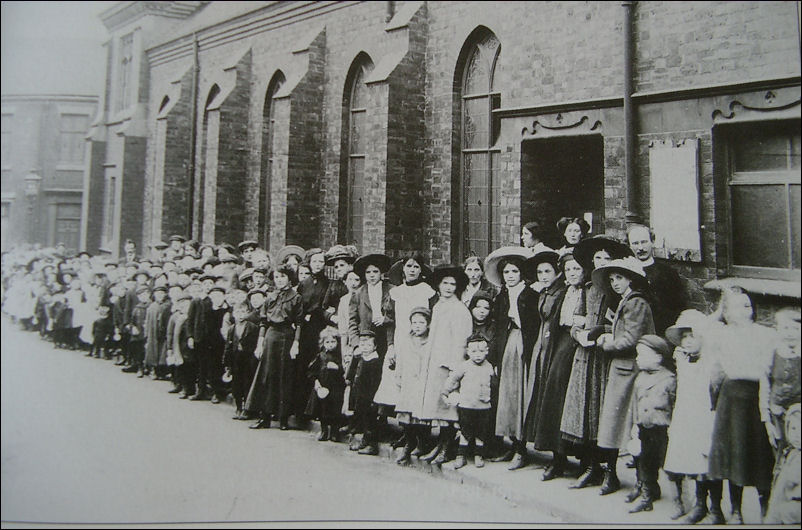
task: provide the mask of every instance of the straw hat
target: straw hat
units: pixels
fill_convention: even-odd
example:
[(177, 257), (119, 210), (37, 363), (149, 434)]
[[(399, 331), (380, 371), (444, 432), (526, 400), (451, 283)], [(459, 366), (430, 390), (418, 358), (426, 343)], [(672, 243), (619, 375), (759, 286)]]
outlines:
[(505, 285), (500, 271), (498, 271), (498, 267), (501, 261), (505, 259), (511, 259), (517, 263), (521, 269), (526, 259), (532, 256), (532, 251), (526, 247), (518, 246), (505, 246), (491, 252), (485, 259), (484, 268), (484, 274), (488, 281), (499, 287)]
[(611, 287), (609, 281), (609, 274), (613, 272), (617, 272), (629, 278), (633, 284), (633, 290), (643, 290), (648, 288), (648, 283), (642, 262), (633, 256), (629, 256), (625, 258), (611, 260), (608, 264), (593, 271), (592, 276), (592, 280), (595, 285), (607, 292), (611, 291)]
[(608, 235), (597, 235), (592, 237), (580, 240), (573, 249), (573, 255), (577, 262), (582, 266), (585, 271), (589, 271), (593, 269), (593, 258), (596, 253), (601, 250), (607, 251), (611, 259), (620, 259), (625, 257), (634, 255), (629, 246)]

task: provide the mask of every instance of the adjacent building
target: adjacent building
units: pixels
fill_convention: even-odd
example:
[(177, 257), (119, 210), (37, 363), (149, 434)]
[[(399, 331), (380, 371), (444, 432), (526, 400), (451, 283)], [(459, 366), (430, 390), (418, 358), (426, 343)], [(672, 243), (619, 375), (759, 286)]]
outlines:
[(2, 102), (2, 235), (3, 250), (25, 243), (49, 246), (64, 243), (68, 250), (74, 252), (80, 248), (80, 229), (84, 175), (89, 167), (86, 133), (96, 113), (99, 97), (83, 95), (2, 95)]
[(800, 33), (799, 2), (376, 2), (121, 2), (101, 15), (110, 32), (104, 109), (91, 134), (92, 169), (87, 173), (85, 245), (117, 254), (127, 237), (145, 245), (175, 233), (213, 244), (254, 238), (273, 252), (286, 244), (324, 247), (336, 243), (354, 243), (364, 252), (400, 253), (422, 249), (434, 263), (453, 262), (518, 241), (521, 224), (533, 219), (552, 227), (562, 215), (586, 217), (595, 232), (623, 237), (628, 222), (640, 219), (653, 226), (661, 258), (673, 261), (685, 275), (711, 287), (734, 282), (757, 294), (765, 307), (800, 299)]

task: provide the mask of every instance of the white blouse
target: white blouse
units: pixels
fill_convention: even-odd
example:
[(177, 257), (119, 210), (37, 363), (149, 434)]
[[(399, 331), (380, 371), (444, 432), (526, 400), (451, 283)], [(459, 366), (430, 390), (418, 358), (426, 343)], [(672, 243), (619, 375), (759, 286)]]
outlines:
[(508, 315), (518, 328), (521, 328), (521, 323), (517, 301), (520, 295), (526, 287), (525, 282), (521, 281), (514, 287), (507, 287), (509, 300), (509, 306)]

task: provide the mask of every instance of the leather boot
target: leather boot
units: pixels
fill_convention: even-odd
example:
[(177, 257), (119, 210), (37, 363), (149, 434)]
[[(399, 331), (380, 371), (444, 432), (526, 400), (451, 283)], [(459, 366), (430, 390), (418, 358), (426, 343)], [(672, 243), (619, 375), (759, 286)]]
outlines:
[(478, 454), (474, 456), (474, 464), (476, 468), (480, 468), (484, 467), (485, 463), (484, 457)]
[(605, 466), (604, 471), (604, 475), (602, 485), (599, 494), (603, 496), (608, 495), (617, 491), (620, 489), (621, 485), (616, 473), (615, 470)]
[(330, 438), (330, 427), (327, 425), (321, 424), (319, 437), (318, 435), (317, 440), (320, 441), (328, 441)]
[(676, 496), (672, 499), (673, 511), (670, 517), (673, 521), (678, 519), (687, 513), (683, 505), (681, 496)]
[(514, 455), (510, 464), (508, 467), (508, 470), (512, 471), (520, 469), (526, 466), (526, 460), (524, 454), (517, 452)]
[(515, 454), (516, 454), (514, 450), (510, 449), (501, 455), (490, 459), (491, 462), (507, 462), (512, 460)]
[(262, 418), (255, 423), (249, 426), (250, 429), (266, 429), (270, 427), (271, 421), (269, 418)]
[(438, 441), (437, 445), (428, 453), (420, 459), (430, 463), (444, 450), (444, 444), (442, 441)]
[(710, 516), (709, 523), (712, 525), (720, 525), (725, 524), (725, 519), (722, 511), (720, 506), (713, 505), (709, 511)]
[(401, 465), (409, 465), (411, 462), (411, 456), (414, 446), (409, 442), (402, 448), (402, 452), (396, 459), (396, 464)]
[(358, 454), (363, 455), (368, 455), (375, 456), (379, 454), (378, 444), (375, 442), (368, 444), (363, 448), (358, 451)]
[(406, 434), (404, 433), (401, 437), (393, 441), (391, 445), (392, 449), (397, 449), (401, 447), (404, 447), (407, 443)]
[(425, 447), (426, 445), (424, 435), (418, 434), (415, 438), (415, 447), (410, 454), (411, 456), (415, 457), (419, 457), (422, 455), (426, 454)]
[(642, 482), (638, 481), (630, 492), (626, 495), (625, 500), (626, 503), (633, 503), (637, 498), (641, 496), (643, 486)]
[(357, 434), (352, 434), (351, 437), (349, 444), (349, 450), (352, 451), (358, 451), (360, 448), (360, 442), (359, 438)]
[(578, 478), (576, 482), (572, 484), (569, 488), (574, 489), (580, 489), (591, 486), (601, 485), (603, 476), (600, 466), (596, 465), (592, 465), (585, 468), (582, 474)]
[(696, 501), (694, 506), (683, 521), (683, 524), (696, 524), (706, 517), (708, 512), (706, 503), (708, 491), (703, 482), (697, 480), (696, 485)]
[(565, 471), (565, 461), (559, 459), (546, 469), (541, 478), (542, 481), (549, 481), (563, 476)]
[(461, 452), (462, 453), (458, 454), (455, 460), (454, 467), (455, 470), (459, 469), (466, 466), (467, 464), (466, 458), (464, 454)]
[(633, 508), (629, 510), (629, 513), (636, 513), (644, 511), (653, 511), (653, 503), (651, 494), (650, 489), (648, 485), (644, 485), (642, 489), (640, 500)]

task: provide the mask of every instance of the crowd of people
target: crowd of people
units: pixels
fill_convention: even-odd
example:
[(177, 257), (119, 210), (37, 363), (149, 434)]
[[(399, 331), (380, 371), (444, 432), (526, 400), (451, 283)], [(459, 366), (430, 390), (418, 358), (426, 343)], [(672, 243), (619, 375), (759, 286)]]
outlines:
[[(688, 524), (740, 522), (743, 487), (756, 487), (764, 523), (800, 523), (800, 309), (792, 306), (776, 311), (773, 328), (758, 324), (749, 294), (739, 289), (725, 289), (714, 312), (694, 307), (678, 272), (653, 257), (653, 235), (647, 226), (632, 225), (625, 243), (604, 235), (589, 236), (589, 225), (581, 218), (563, 218), (556, 227), (563, 244), (557, 251), (547, 246), (550, 228), (531, 221), (522, 227), (521, 246), (503, 246), (482, 259), (472, 255), (462, 264), (431, 267), (421, 253), (410, 253), (395, 261), (379, 252), (359, 255), (355, 247), (336, 245), (327, 250), (285, 246), (274, 257), (251, 240), (234, 246), (201, 244), (176, 235), (151, 247), (151, 257), (140, 256), (130, 240), (120, 261), (83, 252), (68, 258), (62, 249), (19, 249), (2, 254), (3, 311), (18, 325), (61, 348), (85, 350), (87, 356), (116, 361), (124, 372), (172, 382), (169, 392), (183, 399), (219, 403), (232, 397), (235, 420), (252, 420), (251, 428), (308, 428), (311, 420), (320, 422), (319, 441), (347, 442), (349, 449), (364, 455), (379, 455), (379, 443), (391, 443), (401, 466), (416, 458), (438, 466), (453, 460), (453, 468), (505, 461), (512, 472), (532, 463), (530, 448), (553, 455), (540, 479), (550, 481), (568, 475), (570, 457), (578, 460), (580, 473), (569, 488), (598, 487), (602, 496), (621, 489), (616, 469), (621, 455), (633, 455), (638, 484), (626, 497), (634, 512), (649, 511), (662, 495), (658, 481), (661, 468), (671, 482), (672, 518)], [(683, 505), (682, 486), (695, 483), (696, 505)], [(728, 483), (731, 510), (727, 518), (721, 508), (724, 480)]]

